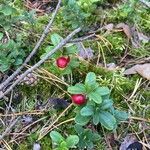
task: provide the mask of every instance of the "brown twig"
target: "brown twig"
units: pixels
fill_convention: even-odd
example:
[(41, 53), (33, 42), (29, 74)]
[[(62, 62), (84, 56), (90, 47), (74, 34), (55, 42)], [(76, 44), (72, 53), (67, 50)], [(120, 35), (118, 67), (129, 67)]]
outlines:
[(76, 29), (71, 33), (64, 39), (52, 50), (42, 59), (39, 61), (37, 63), (27, 70), (22, 74), (20, 76), (4, 93), (3, 92), (1, 93), (0, 98), (1, 99), (13, 89), (24, 77), (37, 68), (42, 64), (53, 54), (58, 50), (65, 45), (66, 45), (66, 44), (74, 35), (80, 31), (81, 31), (81, 28), (78, 28)]
[(10, 83), (10, 81), (12, 81), (21, 71), (27, 64), (35, 54), (39, 48), (49, 32), (49, 31), (54, 20), (60, 6), (61, 2), (61, 0), (59, 0), (55, 10), (48, 24), (42, 34), (42, 35), (32, 51), (29, 55), (25, 60), (23, 64), (10, 76), (2, 83), (0, 85), (0, 91)]

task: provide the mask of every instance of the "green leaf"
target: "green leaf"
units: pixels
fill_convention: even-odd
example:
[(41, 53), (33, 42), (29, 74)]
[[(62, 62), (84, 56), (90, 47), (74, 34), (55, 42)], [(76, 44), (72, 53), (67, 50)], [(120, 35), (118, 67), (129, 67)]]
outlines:
[(71, 60), (69, 64), (70, 67), (75, 68), (79, 66), (79, 60), (74, 58), (75, 59), (71, 58)]
[(62, 141), (59, 145), (57, 149), (58, 150), (69, 150), (69, 147), (68, 149), (66, 141)]
[(84, 116), (91, 116), (94, 112), (93, 111), (93, 107), (89, 105), (84, 107), (83, 107), (80, 112), (81, 115)]
[(96, 77), (95, 73), (91, 72), (89, 72), (86, 77), (85, 81), (85, 85), (88, 87), (89, 87), (93, 86), (96, 82)]
[(113, 106), (113, 101), (110, 99), (106, 99), (102, 101), (104, 102), (101, 103), (101, 109), (104, 110), (108, 109)]
[(99, 122), (99, 111), (97, 110), (93, 116), (93, 121), (94, 125), (97, 125)]
[(62, 142), (64, 139), (60, 133), (56, 131), (51, 131), (50, 134), (51, 139), (52, 137), (52, 141), (53, 141), (58, 144)]
[(59, 35), (55, 33), (51, 35), (51, 40), (54, 46), (58, 45), (60, 43), (63, 38)]
[(91, 117), (87, 117), (80, 115), (82, 114), (77, 114), (75, 118), (75, 122), (80, 125), (83, 126), (87, 124), (89, 122), (90, 118)]
[(74, 125), (75, 130), (78, 134), (82, 134), (82, 133), (84, 130), (81, 125), (77, 124)]
[(94, 139), (92, 141), (96, 142), (94, 141), (99, 141), (101, 137), (98, 133), (93, 133), (92, 139)]
[(101, 95), (96, 92), (92, 92), (88, 94), (89, 99), (94, 101), (94, 102), (98, 104), (102, 103), (102, 99)]
[(17, 12), (18, 11), (14, 8), (8, 5), (2, 5), (0, 8), (0, 13), (1, 11), (4, 15), (9, 16), (7, 15), (12, 15), (12, 14)]
[(109, 130), (113, 130), (114, 129), (116, 124), (116, 120), (112, 114), (108, 112), (104, 111), (101, 111), (99, 115), (99, 120), (100, 122), (105, 128)]
[(46, 53), (50, 52), (53, 48), (54, 50), (54, 46), (47, 46), (45, 50)]
[(67, 146), (69, 148), (74, 148), (75, 146), (79, 141), (79, 137), (76, 135), (72, 135), (68, 136), (66, 140)]
[(129, 116), (127, 115), (129, 114), (124, 111), (115, 110), (115, 118), (119, 121), (123, 121), (127, 120)]
[(72, 94), (82, 94), (86, 93), (86, 90), (84, 84), (81, 84), (79, 83), (74, 86), (72, 86), (68, 87), (68, 90), (67, 91)]
[(3, 37), (3, 33), (0, 32), (0, 41)]
[(77, 46), (75, 45), (71, 45), (70, 47), (70, 44), (67, 44), (65, 48), (66, 48), (65, 51), (66, 49), (66, 54), (74, 54), (78, 52)]
[(110, 91), (108, 87), (98, 87), (96, 90), (97, 94), (98, 93), (102, 96), (109, 95), (110, 93)]

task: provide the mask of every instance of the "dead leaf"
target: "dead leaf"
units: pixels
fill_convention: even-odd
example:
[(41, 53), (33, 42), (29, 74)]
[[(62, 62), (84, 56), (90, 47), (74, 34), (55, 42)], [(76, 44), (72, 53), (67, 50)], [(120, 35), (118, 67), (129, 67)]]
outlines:
[(126, 35), (128, 38), (129, 39), (131, 39), (132, 36), (130, 27), (126, 24), (124, 23), (120, 23), (116, 25), (117, 30), (118, 28), (123, 30), (123, 31)]
[(126, 70), (125, 70), (124, 74), (127, 75), (134, 74), (138, 73), (139, 74), (143, 77), (149, 80), (150, 80), (150, 63), (146, 63), (148, 64), (136, 65), (134, 66)]
[(130, 145), (135, 142), (137, 142), (137, 138), (133, 135), (127, 135), (124, 139), (124, 141), (122, 142), (120, 147), (119, 150), (127, 150), (127, 149), (129, 146)]
[(83, 58), (85, 59), (89, 59), (93, 58), (94, 54), (93, 55), (93, 51), (90, 47), (86, 48), (84, 46), (82, 43), (77, 43), (77, 48), (78, 46), (79, 51), (78, 55)]
[(102, 28), (105, 29), (108, 31), (109, 31), (113, 30), (114, 26), (114, 25), (115, 24), (111, 23), (106, 25)]
[(137, 32), (138, 36), (140, 41), (142, 41), (146, 43), (150, 41), (150, 38), (142, 33)]

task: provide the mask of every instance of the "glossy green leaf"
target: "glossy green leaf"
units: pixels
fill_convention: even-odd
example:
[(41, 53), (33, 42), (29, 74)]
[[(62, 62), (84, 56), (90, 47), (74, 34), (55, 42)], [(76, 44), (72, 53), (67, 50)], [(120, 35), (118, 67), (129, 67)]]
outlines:
[(66, 140), (67, 146), (69, 148), (74, 148), (77, 143), (79, 142), (79, 137), (76, 135), (69, 135)]
[(104, 110), (108, 109), (113, 106), (113, 101), (110, 99), (106, 99), (102, 101), (104, 102), (101, 103), (101, 109)]
[(94, 115), (93, 116), (93, 121), (94, 125), (97, 125), (99, 122), (99, 111), (96, 111)]
[(94, 101), (94, 102), (98, 104), (102, 103), (102, 99), (101, 95), (96, 92), (92, 92), (88, 94), (89, 99)]
[(53, 141), (58, 144), (62, 142), (64, 139), (60, 133), (56, 131), (51, 131), (50, 134), (51, 139), (52, 137), (52, 141)]
[(86, 93), (86, 90), (84, 84), (81, 84), (79, 83), (74, 86), (72, 86), (68, 87), (68, 90), (67, 91), (72, 94), (82, 94)]
[(55, 33), (51, 35), (51, 40), (54, 46), (58, 45), (60, 43), (63, 38), (59, 35)]
[(83, 107), (80, 112), (81, 115), (84, 116), (91, 116), (94, 112), (94, 108), (92, 106), (88, 105), (84, 107)]
[(75, 122), (80, 125), (82, 126), (87, 124), (89, 122), (90, 118), (91, 117), (87, 117), (80, 115), (82, 114), (77, 114), (75, 118)]
[(109, 130), (113, 130), (114, 129), (116, 124), (116, 120), (112, 114), (106, 111), (101, 111), (99, 115), (99, 120), (100, 122), (105, 128)]
[(96, 82), (96, 77), (95, 73), (91, 72), (89, 72), (86, 77), (85, 81), (85, 85), (88, 87), (89, 87), (93, 86)]
[(97, 94), (98, 93), (102, 96), (109, 95), (110, 93), (110, 91), (108, 87), (98, 87), (96, 90)]
[(119, 121), (123, 121), (127, 120), (129, 116), (127, 115), (129, 114), (124, 111), (115, 110), (115, 114), (114, 112), (115, 116), (115, 118)]

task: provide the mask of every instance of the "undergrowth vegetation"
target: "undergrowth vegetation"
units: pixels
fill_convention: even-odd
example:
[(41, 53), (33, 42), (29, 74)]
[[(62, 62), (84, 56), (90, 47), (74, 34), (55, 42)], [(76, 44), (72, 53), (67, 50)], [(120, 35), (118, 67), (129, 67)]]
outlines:
[[(0, 148), (10, 149), (25, 150), (30, 149), (39, 150), (37, 146), (44, 150), (67, 150), (71, 149), (84, 150), (82, 149), (95, 150), (118, 149), (128, 134), (135, 135), (137, 140), (145, 144), (144, 146), (148, 147), (150, 140), (149, 134), (150, 128), (150, 108), (150, 84), (149, 79), (146, 79), (137, 74), (133, 75), (125, 76), (124, 71), (128, 68), (136, 64), (140, 64), (149, 63), (150, 49), (150, 11), (144, 4), (137, 0), (63, 0), (48, 34), (44, 41), (40, 46), (37, 52), (28, 64), (23, 67), (22, 72), (30, 68), (39, 61), (46, 57), (70, 32), (81, 26), (81, 31), (62, 47), (48, 58), (40, 67), (35, 69), (32, 73), (24, 78), (10, 93), (6, 94), (4, 98), (0, 100)], [(31, 0), (29, 3), (18, 0), (13, 1), (9, 0), (8, 1), (2, 0), (0, 3), (0, 82), (5, 81), (18, 67), (22, 65), (25, 59), (34, 48), (46, 25), (51, 17), (56, 7), (57, 3), (49, 2), (45, 5), (44, 1), (38, 1), (33, 4)], [(13, 126), (8, 133), (4, 133), (16, 117), (19, 120)], [(22, 75), (18, 74), (1, 92), (3, 92)], [(53, 6), (53, 11), (43, 12), (44, 10), (48, 10)], [(93, 34), (90, 38), (85, 39), (83, 38)], [(38, 10), (40, 6), (44, 9), (42, 11)], [(38, 3), (42, 5), (36, 7)], [(38, 12), (43, 14), (39, 16)], [(34, 5), (31, 9), (31, 4)]]

